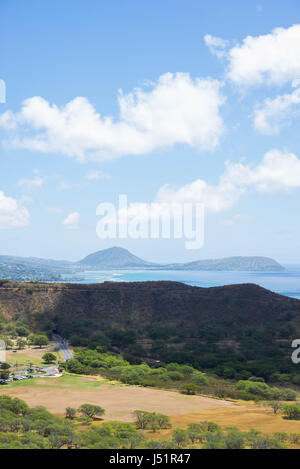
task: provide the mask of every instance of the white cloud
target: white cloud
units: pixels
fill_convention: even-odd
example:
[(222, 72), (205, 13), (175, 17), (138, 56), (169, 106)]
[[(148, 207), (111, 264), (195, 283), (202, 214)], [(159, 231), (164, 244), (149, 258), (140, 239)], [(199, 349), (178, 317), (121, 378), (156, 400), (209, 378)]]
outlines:
[(109, 177), (110, 176), (106, 174), (101, 171), (97, 170), (90, 170), (92, 171), (88, 171), (85, 176), (87, 180), (93, 180), (108, 179)]
[(259, 192), (269, 193), (280, 192), (289, 192), (291, 189), (300, 187), (300, 161), (295, 154), (281, 151), (274, 149), (265, 154), (261, 163), (257, 166), (253, 168), (242, 163), (234, 164), (228, 162), (226, 171), (223, 176), (223, 180), (227, 181), (239, 187), (253, 187)]
[(12, 198), (5, 195), (4, 192), (0, 191), (0, 229), (7, 229), (21, 227), (28, 225), (30, 217), (28, 210), (23, 206), (16, 200)]
[(67, 229), (79, 229), (80, 215), (78, 212), (74, 212), (72, 213), (71, 213), (64, 219), (62, 223), (66, 230)]
[(290, 82), (300, 77), (300, 25), (296, 24), (288, 28), (276, 28), (269, 34), (258, 36), (249, 36), (244, 39), (242, 43), (232, 48), (228, 53), (229, 67), (227, 75), (231, 81), (240, 86), (247, 86), (265, 84), (281, 85), (285, 83)]
[(220, 92), (221, 83), (216, 80), (198, 78), (192, 79), (188, 73), (166, 74), (161, 76), (149, 90), (135, 89), (132, 93), (125, 95), (119, 92), (120, 119), (116, 122), (109, 116), (102, 117), (86, 98), (78, 97), (59, 109), (55, 104), (51, 105), (41, 97), (35, 97), (25, 100), (20, 112), (14, 114), (9, 111), (0, 116), (0, 125), (9, 131), (9, 139), (6, 145), (48, 153), (60, 153), (83, 161), (89, 158), (104, 160), (130, 154), (145, 154), (161, 148), (171, 147), (176, 144), (186, 144), (199, 150), (212, 150), (217, 146), (223, 131), (223, 123), (219, 111), (225, 99)]
[(156, 196), (155, 202), (162, 203), (184, 203), (188, 202), (197, 203), (203, 203), (206, 212), (213, 213), (217, 213), (224, 212), (232, 208), (239, 199), (248, 189), (253, 189), (262, 193), (275, 193), (279, 192), (286, 193), (293, 189), (300, 187), (300, 161), (295, 154), (272, 149), (265, 154), (260, 164), (254, 167), (240, 163), (234, 163), (226, 162), (226, 169), (220, 178), (218, 184), (212, 185), (201, 179), (196, 180), (177, 189), (167, 185), (160, 188)]
[(19, 179), (18, 185), (26, 187), (27, 189), (32, 191), (32, 190), (40, 188), (45, 184), (45, 178), (37, 175), (37, 176), (34, 177), (30, 179), (31, 178), (24, 178), (20, 180)]
[(191, 183), (176, 189), (172, 188), (170, 185), (166, 185), (160, 188), (156, 197), (156, 202), (163, 203), (177, 203), (181, 204), (186, 203), (200, 203), (204, 204), (205, 212), (216, 213), (225, 211), (231, 208), (242, 193), (242, 189), (236, 186), (231, 182), (226, 181), (222, 176), (218, 184), (216, 185), (211, 185), (201, 179), (196, 180)]
[(280, 96), (278, 96), (274, 99), (267, 98), (260, 106), (255, 109), (253, 119), (254, 117), (254, 126), (256, 130), (265, 135), (274, 135), (279, 133), (282, 126), (290, 124), (292, 119), (300, 110), (296, 108), (300, 103), (300, 86), (293, 93)]
[(62, 223), (66, 230), (78, 230), (79, 227), (80, 215), (78, 212), (74, 212), (72, 213), (71, 213), (64, 219)]
[(207, 35), (204, 36), (204, 41), (211, 53), (221, 59), (222, 58), (226, 56), (226, 49), (229, 43), (229, 41), (225, 40), (224, 39), (207, 34)]
[(234, 215), (230, 218), (225, 219), (221, 221), (221, 224), (228, 226), (239, 224), (251, 223), (254, 219), (253, 217), (245, 214), (238, 214)]
[[(214, 185), (208, 183), (201, 178), (178, 188), (174, 188), (170, 185), (164, 185), (158, 191), (152, 203), (130, 203), (126, 210), (119, 209), (117, 218), (126, 224), (126, 220), (136, 219), (142, 222), (172, 212), (172, 218), (176, 218), (176, 210), (179, 215), (178, 207), (186, 203), (203, 204), (205, 212), (214, 214), (229, 211), (237, 203), (241, 196), (249, 190), (254, 190), (261, 193), (286, 193), (295, 188), (300, 188), (300, 160), (294, 154), (273, 149), (265, 154), (261, 162), (255, 167), (241, 163), (226, 162), (226, 169), (220, 177), (218, 183)], [(221, 222), (226, 225), (232, 225), (238, 223), (249, 223), (253, 221), (252, 217), (242, 214), (238, 214)]]

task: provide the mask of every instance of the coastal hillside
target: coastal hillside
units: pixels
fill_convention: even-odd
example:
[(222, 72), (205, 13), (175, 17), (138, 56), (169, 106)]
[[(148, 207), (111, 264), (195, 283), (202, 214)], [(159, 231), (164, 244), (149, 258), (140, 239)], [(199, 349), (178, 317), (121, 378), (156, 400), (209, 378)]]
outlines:
[(298, 373), (298, 369), (291, 361), (291, 341), (300, 336), (300, 301), (279, 295), (253, 284), (208, 288), (194, 287), (175, 282), (154, 282), (120, 283), (107, 282), (94, 285), (24, 283), (2, 281), (0, 287), (0, 324), (3, 331), (18, 324), (24, 325), (32, 332), (46, 331), (50, 336), (55, 328), (74, 345), (107, 344), (115, 351), (128, 353), (135, 357), (183, 362), (197, 362), (198, 366), (222, 370), (226, 368), (249, 370), (250, 374), (267, 377), (277, 372)]
[(127, 283), (105, 282), (101, 284), (87, 285), (78, 284), (24, 283), (0, 281), (0, 314), (2, 318), (13, 319), (20, 316), (26, 319), (34, 330), (39, 330), (46, 321), (58, 321), (67, 336), (73, 324), (78, 323), (78, 330), (84, 330), (86, 324), (90, 329), (89, 334), (100, 332), (110, 327), (117, 327), (121, 329), (132, 327), (143, 335), (152, 326), (162, 327), (166, 325), (188, 329), (188, 336), (198, 336), (201, 332), (201, 328), (222, 328), (221, 335), (233, 338), (237, 327), (244, 329), (255, 327), (257, 331), (264, 330), (279, 329), (283, 326), (292, 325), (297, 328), (300, 323), (300, 301), (295, 299), (279, 295), (253, 284), (206, 288), (194, 287), (176, 282), (133, 282)]
[[(192, 270), (199, 271), (203, 270), (208, 271), (274, 271), (285, 271), (284, 267), (279, 264), (278, 262), (273, 259), (265, 257), (260, 257), (254, 256), (248, 257), (236, 256), (222, 259), (206, 260), (202, 260), (189, 263), (183, 265), (182, 270)], [(179, 266), (179, 270), (181, 269)]]

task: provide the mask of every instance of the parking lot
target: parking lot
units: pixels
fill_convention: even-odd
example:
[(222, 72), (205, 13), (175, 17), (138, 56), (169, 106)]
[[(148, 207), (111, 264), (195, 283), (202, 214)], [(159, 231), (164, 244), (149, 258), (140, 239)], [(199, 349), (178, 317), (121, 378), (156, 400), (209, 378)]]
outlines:
[(1, 385), (10, 383), (14, 381), (19, 381), (37, 378), (54, 378), (62, 376), (62, 374), (57, 366), (43, 367), (45, 368), (38, 367), (30, 368), (14, 373), (14, 375), (4, 380), (5, 379), (0, 380)]

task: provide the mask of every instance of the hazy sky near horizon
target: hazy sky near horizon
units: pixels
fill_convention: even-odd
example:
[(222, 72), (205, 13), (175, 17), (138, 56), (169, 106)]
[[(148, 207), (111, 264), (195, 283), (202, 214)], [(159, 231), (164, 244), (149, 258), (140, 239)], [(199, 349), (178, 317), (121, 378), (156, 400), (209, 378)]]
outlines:
[[(299, 263), (300, 220), (298, 215), (300, 197), (300, 5), (298, 0), (264, 0), (260, 1), (220, 0), (109, 0), (53, 0), (46, 2), (35, 0), (0, 0), (0, 28), (1, 78), (6, 83), (6, 103), (0, 103), (0, 254), (31, 256), (77, 260), (94, 251), (117, 245), (127, 248), (140, 257), (157, 262), (182, 261), (237, 255), (260, 255), (272, 257), (283, 263)], [(186, 250), (184, 240), (100, 240), (96, 234), (96, 206), (102, 202), (117, 203), (119, 194), (127, 194), (130, 204), (171, 201), (182, 202), (205, 202), (205, 242), (203, 248), (196, 251)]]

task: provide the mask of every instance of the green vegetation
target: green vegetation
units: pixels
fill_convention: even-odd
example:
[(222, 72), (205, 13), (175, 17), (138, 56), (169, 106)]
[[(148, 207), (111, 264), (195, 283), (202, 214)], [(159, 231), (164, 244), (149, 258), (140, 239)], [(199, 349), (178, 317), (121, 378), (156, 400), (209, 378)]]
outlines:
[(146, 429), (152, 429), (150, 430), (157, 429), (155, 430), (162, 429), (166, 429), (171, 428), (170, 420), (167, 416), (153, 412), (149, 412), (137, 410), (133, 412), (136, 419), (135, 425), (137, 429), (145, 430)]
[(259, 396), (260, 398), (273, 400), (274, 399), (278, 399), (288, 401), (292, 401), (297, 399), (298, 395), (296, 392), (290, 389), (279, 389), (275, 387), (270, 387), (265, 383), (261, 382), (257, 382), (249, 380), (244, 381), (239, 381), (235, 387), (239, 390)]
[(57, 357), (56, 356), (56, 355), (50, 352), (47, 352), (49, 353), (45, 353), (42, 357), (42, 360), (47, 364), (53, 363), (56, 362)]
[[(66, 409), (66, 419), (59, 419), (42, 407), (29, 408), (25, 402), (19, 399), (6, 396), (0, 396), (0, 449), (141, 449), (168, 449), (198, 448), (207, 449), (278, 449), (287, 448), (290, 444), (295, 445), (300, 443), (300, 435), (296, 434), (276, 433), (271, 436), (267, 436), (255, 430), (243, 432), (236, 428), (228, 428), (223, 430), (220, 426), (212, 422), (202, 422), (190, 424), (186, 429), (176, 428), (171, 432), (169, 439), (151, 439), (153, 434), (171, 427), (169, 418), (165, 415), (140, 411), (134, 411), (135, 423), (109, 422), (104, 422), (99, 426), (91, 426), (90, 418), (95, 418), (95, 413), (87, 415), (88, 419), (84, 421), (80, 420), (76, 421), (76, 409)], [(80, 408), (88, 409), (86, 404)]]
[(71, 419), (72, 420), (76, 417), (77, 411), (76, 409), (69, 407), (67, 407), (65, 412), (65, 416), (67, 419)]
[(84, 404), (80, 406), (79, 411), (82, 414), (87, 417), (91, 419), (95, 419), (97, 417), (104, 415), (105, 411), (102, 407), (96, 405), (88, 404)]
[[(16, 339), (33, 340), (28, 332), (46, 335), (49, 339), (58, 321), (61, 332), (73, 345), (99, 349), (121, 355), (132, 365), (159, 360), (164, 363), (178, 363), (226, 380), (246, 380), (254, 376), (276, 385), (300, 385), (300, 373), (291, 360), (291, 340), (300, 333), (299, 315), (300, 309), (299, 301), (277, 295), (254, 285), (240, 285), (203, 289), (172, 282), (143, 282), (120, 284), (108, 282), (97, 285), (79, 285), (27, 283), (0, 282), (0, 336), (4, 337), (8, 348), (16, 345)], [(179, 375), (173, 374), (174, 381), (183, 379)], [(19, 342), (19, 346), (23, 347), (25, 343)]]
[(44, 346), (46, 346), (49, 344), (49, 340), (47, 336), (44, 334), (35, 334), (31, 339), (32, 344), (37, 346), (41, 348)]
[(142, 363), (138, 365), (132, 365), (121, 357), (111, 354), (87, 349), (89, 350), (75, 350), (75, 357), (67, 362), (65, 366), (68, 372), (79, 374), (99, 374), (111, 380), (118, 380), (125, 384), (132, 385), (137, 385), (179, 389), (183, 392), (189, 394), (194, 394), (199, 392), (201, 386), (207, 386), (209, 381), (206, 375), (190, 366), (171, 363), (164, 366), (158, 363)]
[(293, 404), (295, 405), (284, 405), (283, 408), (284, 418), (288, 419), (289, 420), (300, 420), (300, 405)]
[(247, 380), (241, 380), (236, 384), (232, 381), (222, 379), (217, 376), (207, 375), (201, 371), (196, 369), (189, 365), (183, 365), (176, 363), (165, 364), (156, 362), (144, 363), (137, 365), (131, 364), (118, 355), (109, 353), (103, 353), (97, 350), (75, 350), (75, 358), (67, 362), (65, 366), (68, 371), (75, 374), (100, 375), (113, 381), (117, 380), (125, 384), (155, 387), (163, 389), (176, 389), (185, 394), (201, 394), (212, 395), (221, 398), (228, 398), (250, 400), (291, 401), (297, 400), (298, 392), (288, 388), (279, 388), (266, 384), (262, 378), (251, 377)]

